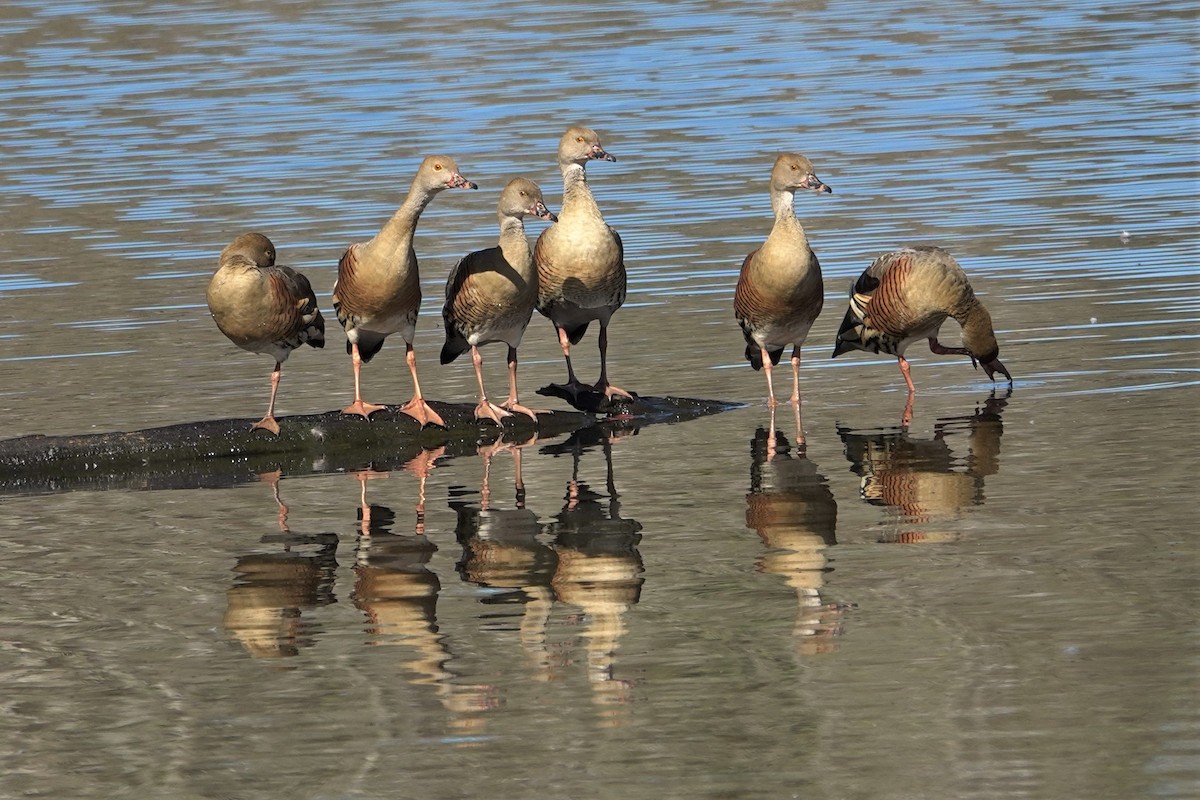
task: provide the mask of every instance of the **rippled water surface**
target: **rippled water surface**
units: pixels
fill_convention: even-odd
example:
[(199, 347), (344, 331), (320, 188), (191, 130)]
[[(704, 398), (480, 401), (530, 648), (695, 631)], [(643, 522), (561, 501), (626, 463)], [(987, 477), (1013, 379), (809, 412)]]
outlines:
[[(611, 326), (612, 380), (644, 394), (720, 398), (745, 405), (714, 417), (451, 458), (432, 452), (394, 472), (292, 473), (201, 489), (79, 491), (1, 496), (0, 797), (469, 797), (1184, 798), (1200, 793), (1200, 651), (1196, 648), (1195, 413), (1200, 395), (1195, 8), (1183, 2), (907, 3), (892, 2), (456, 3), (11, 2), (0, 9), (0, 437), (117, 431), (262, 413), (270, 361), (236, 350), (211, 324), (203, 294), (220, 248), (241, 231), (262, 230), (313, 281), (330, 324), (330, 347), (298, 353), (285, 365), (279, 413), (309, 415), (346, 404), (353, 384), (328, 298), (342, 250), (374, 233), (401, 200), (424, 153), (450, 153), (480, 191), (442, 194), (423, 215), (417, 237), (426, 300), (415, 341), (427, 396), (467, 402), (475, 389), (469, 363), (438, 367), (440, 288), (456, 258), (495, 240), (495, 194), (515, 174), (540, 181), (553, 208), (561, 197), (553, 150), (566, 124), (589, 123), (619, 161), (588, 166), (590, 185), (625, 242), (631, 294)], [(991, 311), (1015, 387), (993, 387), (960, 358), (911, 351), (918, 392), (913, 426), (899, 428), (905, 398), (895, 360), (859, 354), (828, 359), (850, 281), (881, 251), (920, 240), (951, 248)], [(826, 278), (827, 304), (804, 349), (802, 431), (786, 405), (770, 421), (762, 375), (746, 366), (730, 303), (738, 265), (770, 229), (766, 176), (781, 149), (804, 152), (835, 193), (796, 200)], [(561, 356), (546, 320), (535, 318), (521, 350), (524, 392), (562, 378)], [(397, 403), (412, 392), (399, 345), (391, 341), (363, 373), (368, 399)], [(598, 369), (593, 332), (574, 353), (585, 379)], [(503, 382), (503, 349), (486, 349), (489, 381)]]

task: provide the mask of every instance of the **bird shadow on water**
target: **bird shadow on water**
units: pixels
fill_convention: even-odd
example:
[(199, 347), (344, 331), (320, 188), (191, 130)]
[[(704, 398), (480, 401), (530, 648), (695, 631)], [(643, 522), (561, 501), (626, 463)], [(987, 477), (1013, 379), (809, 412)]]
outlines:
[[(1011, 395), (1011, 389), (999, 395), (994, 391), (969, 414), (941, 417), (935, 421), (931, 437), (914, 436), (905, 425), (884, 429), (855, 429), (838, 424), (837, 428), (851, 472), (860, 478), (860, 496), (865, 502), (887, 509), (878, 541), (893, 543), (927, 543), (957, 541), (961, 536), (961, 528), (957, 523), (966, 510), (984, 504), (984, 479), (999, 472), (1003, 425), (1001, 417)], [(965, 436), (966, 453), (951, 446)]]

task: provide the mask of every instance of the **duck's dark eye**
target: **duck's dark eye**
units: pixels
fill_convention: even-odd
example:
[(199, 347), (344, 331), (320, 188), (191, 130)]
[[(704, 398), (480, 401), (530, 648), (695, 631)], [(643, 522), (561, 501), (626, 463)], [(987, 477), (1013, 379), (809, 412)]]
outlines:
[(442, 169), (442, 165), (439, 163), (435, 163), (433, 168), (437, 171), (443, 170)]
[(582, 143), (585, 141), (583, 137), (579, 136), (581, 137), (577, 137), (577, 142)]

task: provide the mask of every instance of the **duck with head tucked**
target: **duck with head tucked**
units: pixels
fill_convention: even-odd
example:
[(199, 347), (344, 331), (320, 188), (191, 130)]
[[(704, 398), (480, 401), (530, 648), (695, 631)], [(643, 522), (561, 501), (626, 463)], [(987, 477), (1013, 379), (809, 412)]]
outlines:
[(273, 413), (281, 375), (281, 366), (293, 350), (304, 344), (321, 349), (324, 344), (324, 322), (311, 285), (306, 277), (290, 267), (275, 264), (276, 252), (273, 244), (264, 234), (246, 233), (235, 238), (220, 254), (218, 267), (207, 288), (207, 303), (211, 314), (219, 329), (237, 346), (248, 351), (271, 356), (276, 362), (271, 375), (271, 391), (267, 413), (251, 428), (261, 428), (278, 435), (281, 429)]

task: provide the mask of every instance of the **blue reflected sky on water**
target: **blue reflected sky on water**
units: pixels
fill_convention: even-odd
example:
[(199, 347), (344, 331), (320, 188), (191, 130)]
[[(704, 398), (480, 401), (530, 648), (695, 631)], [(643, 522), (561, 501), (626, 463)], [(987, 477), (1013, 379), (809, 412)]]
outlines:
[[(660, 229), (683, 213), (693, 225), (761, 215), (759, 165), (765, 152), (799, 147), (812, 154), (839, 196), (839, 205), (805, 207), (809, 218), (852, 221), (861, 250), (894, 238), (893, 218), (919, 199), (922, 225), (933, 235), (982, 226), (1003, 231), (998, 253), (1048, 244), (1073, 252), (1129, 229), (1158, 243), (1189, 246), (1179, 259), (1157, 249), (1152, 268), (1178, 273), (1195, 254), (1195, 242), (1179, 215), (1195, 217), (1194, 58), (1183, 33), (1187, 4), (1163, 4), (1147, 15), (1114, 3), (1061, 3), (1030, 10), (1001, 3), (957, 5), (914, 13), (907, 7), (855, 2), (799, 9), (795, 4), (604, 4), (562, 9), (519, 3), (501, 16), (493, 3), (414, 4), (379, 9), (369, 4), (226, 9), (219, 5), (19, 4), (8, 11), (10, 33), (3, 80), (7, 191), (60, 208), (109, 204), (118, 221), (224, 228), (239, 214), (271, 229), (311, 233), (332, 247), (377, 225), (379, 190), (399, 193), (418, 154), (442, 149), (487, 178), (521, 166), (551, 180), (546, 156), (564, 119), (588, 118), (625, 157), (603, 175), (605, 198), (643, 262), (683, 249)], [(141, 255), (135, 242), (114, 244), (144, 258), (166, 241), (148, 240)], [(168, 260), (193, 260), (201, 254), (183, 246), (162, 254)], [(854, 273), (858, 262), (831, 259), (830, 274)], [(1115, 256), (1095, 259), (1097, 270), (1120, 268)]]
[[(23, 1), (4, 10), (9, 35), (0, 63), (2, 181), (14, 231), (28, 240), (10, 248), (17, 278), (0, 283), (0, 297), (77, 289), (103, 302), (60, 303), (55, 326), (112, 333), (183, 317), (196, 326), (209, 325), (197, 283), (232, 232), (248, 227), (271, 231), (286, 261), (308, 271), (326, 308), (337, 257), (348, 243), (370, 236), (406, 190), (414, 163), (428, 151), (451, 152), (482, 191), (448, 199), (422, 220), (420, 245), (425, 298), (420, 336), (435, 336), (444, 269), (459, 255), (495, 237), (490, 192), (517, 172), (541, 181), (553, 206), (559, 189), (551, 155), (563, 123), (583, 119), (598, 128), (620, 160), (589, 171), (607, 216), (625, 238), (631, 285), (622, 325), (637, 336), (637, 310), (661, 307), (687, 324), (728, 328), (728, 298), (741, 258), (761, 240), (769, 208), (762, 185), (771, 155), (781, 149), (805, 151), (835, 194), (799, 204), (826, 276), (827, 308), (843, 303), (845, 284), (880, 252), (914, 240), (948, 243), (974, 276), (1003, 283), (1003, 298), (1059, 310), (998, 316), (1001, 333), (1015, 343), (1102, 337), (1090, 320), (1168, 325), (1181, 336), (1164, 358), (1187, 351), (1199, 320), (1197, 295), (1195, 59), (1187, 35), (1190, 6), (1174, 2), (1143, 9), (1107, 2), (1060, 2), (1029, 9), (1002, 3), (947, 4), (920, 10), (889, 3), (616, 3), (552, 9), (534, 3), (370, 4), (80, 3), (49, 7)], [(130, 341), (61, 344), (33, 334), (34, 349), (50, 354), (130, 351)], [(14, 331), (37, 331), (37, 310), (14, 307)], [(709, 371), (736, 367), (736, 347), (700, 366)], [(809, 368), (844, 371), (843, 363), (810, 359)]]

